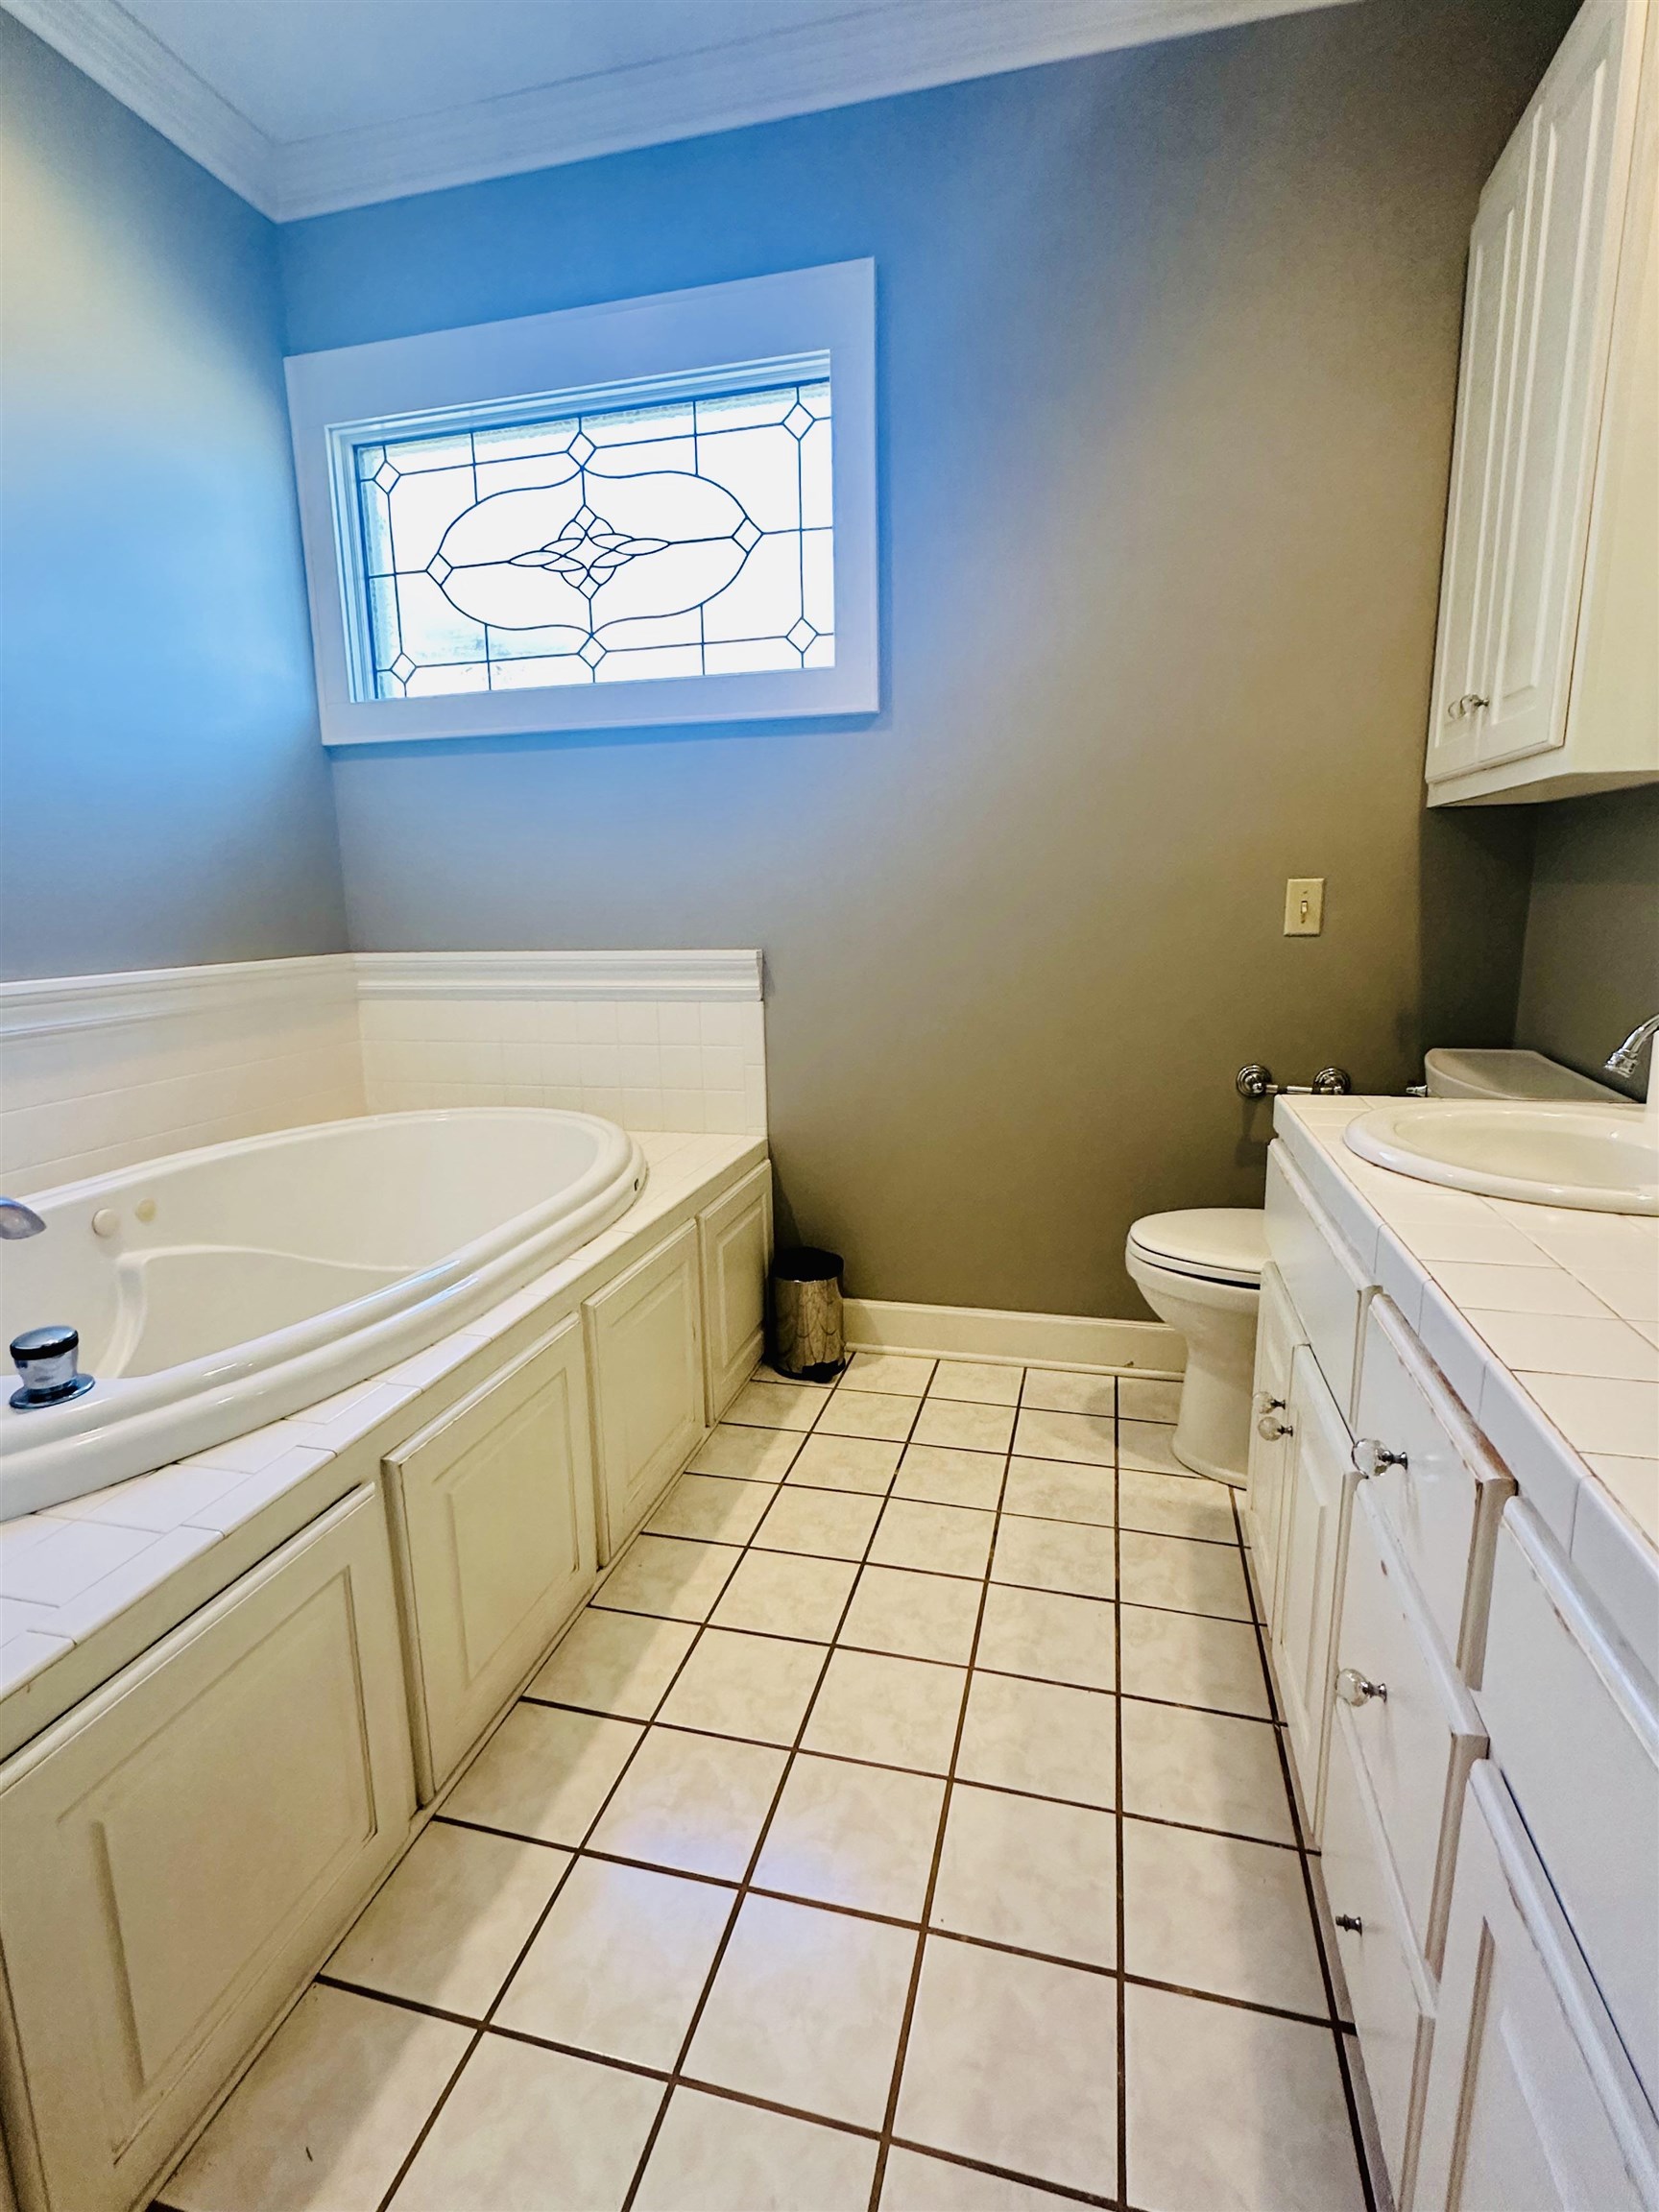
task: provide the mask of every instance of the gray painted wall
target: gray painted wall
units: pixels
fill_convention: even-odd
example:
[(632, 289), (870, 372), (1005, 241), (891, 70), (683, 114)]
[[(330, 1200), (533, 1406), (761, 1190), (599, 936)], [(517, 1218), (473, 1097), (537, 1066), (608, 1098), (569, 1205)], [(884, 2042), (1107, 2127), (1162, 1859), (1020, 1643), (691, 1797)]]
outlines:
[[(1427, 1043), (1508, 1043), (1518, 982), (1531, 826), (1510, 812), (1423, 816), (1420, 784), (1468, 228), (1480, 185), (1572, 12), (1572, 0), (1380, 0), (291, 226), (282, 234), (295, 350), (869, 252), (880, 271), (887, 709), (868, 727), (489, 744), (338, 757), (336, 779), (354, 944), (380, 948), (758, 944), (767, 951), (774, 1142), (787, 1218), (848, 1255), (850, 1286), (864, 1295), (1105, 1313), (1142, 1311), (1119, 1257), (1130, 1219), (1161, 1207), (1259, 1202), (1266, 1121), (1234, 1097), (1233, 1070), (1255, 1055), (1298, 1080), (1331, 1058), (1383, 1091), (1412, 1079)], [(1329, 878), (1327, 933), (1313, 942), (1279, 934), (1286, 875)]]
[(0, 974), (26, 976), (312, 952), (345, 946), (345, 915), (328, 773), (317, 733), (280, 356), (282, 319), (274, 227), (13, 21), (0, 12), (0, 206), (4, 219), (4, 405), (0, 496), (5, 637), (0, 792), (8, 826), (0, 879)]
[[(1640, 1022), (1659, 1010), (1659, 785), (1540, 806), (1515, 1041), (1613, 1084), (1601, 1065), (1609, 1051)], [(1646, 1095), (1646, 1064), (1638, 1080), (1620, 1086), (1635, 1096)]]

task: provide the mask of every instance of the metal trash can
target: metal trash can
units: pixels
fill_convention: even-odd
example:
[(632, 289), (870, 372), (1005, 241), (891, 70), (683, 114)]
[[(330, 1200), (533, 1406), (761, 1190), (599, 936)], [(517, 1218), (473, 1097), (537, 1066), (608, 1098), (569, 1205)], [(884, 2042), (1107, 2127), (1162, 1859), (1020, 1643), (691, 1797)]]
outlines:
[(846, 1359), (841, 1285), (842, 1257), (818, 1248), (799, 1247), (778, 1253), (774, 1260), (771, 1287), (772, 1330), (771, 1363), (780, 1374), (805, 1381), (830, 1382), (840, 1373)]

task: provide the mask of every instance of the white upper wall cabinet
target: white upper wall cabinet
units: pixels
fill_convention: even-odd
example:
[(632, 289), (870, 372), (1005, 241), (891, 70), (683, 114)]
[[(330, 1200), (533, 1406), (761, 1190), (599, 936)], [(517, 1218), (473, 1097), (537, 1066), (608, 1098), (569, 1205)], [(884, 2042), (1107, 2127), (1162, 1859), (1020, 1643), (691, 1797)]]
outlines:
[(1655, 248), (1659, 128), (1659, 33), (1649, 33), (1648, 0), (1587, 0), (1485, 188), (1472, 238), (1427, 768), (1431, 803), (1552, 798), (1659, 779), (1659, 250)]

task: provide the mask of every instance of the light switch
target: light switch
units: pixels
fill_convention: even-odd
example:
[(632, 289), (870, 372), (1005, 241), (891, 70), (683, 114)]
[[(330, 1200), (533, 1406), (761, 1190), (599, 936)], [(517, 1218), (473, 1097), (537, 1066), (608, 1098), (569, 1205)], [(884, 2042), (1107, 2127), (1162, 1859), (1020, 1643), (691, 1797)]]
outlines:
[(1318, 935), (1322, 930), (1325, 881), (1324, 878), (1289, 878), (1286, 883), (1284, 929), (1286, 935)]

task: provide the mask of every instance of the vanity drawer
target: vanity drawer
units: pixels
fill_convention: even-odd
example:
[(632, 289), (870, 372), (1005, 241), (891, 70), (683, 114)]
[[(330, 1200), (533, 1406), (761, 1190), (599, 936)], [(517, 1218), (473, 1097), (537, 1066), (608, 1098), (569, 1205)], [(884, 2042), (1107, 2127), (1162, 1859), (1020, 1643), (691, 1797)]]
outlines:
[(1462, 1793), (1469, 1768), (1487, 1747), (1480, 1718), (1440, 1646), (1407, 1569), (1368, 1488), (1361, 1486), (1353, 1512), (1337, 1641), (1336, 1699), (1347, 1708), (1353, 1743), (1376, 1801), (1414, 1938), (1431, 1972), (1438, 1971)]
[(1265, 1200), (1265, 1233), (1270, 1253), (1329, 1386), (1344, 1418), (1351, 1418), (1363, 1312), (1373, 1287), (1346, 1250), (1333, 1225), (1287, 1157), (1283, 1142), (1275, 1142), (1268, 1154)]
[(1270, 1629), (1277, 1616), (1281, 1535), (1292, 1434), (1288, 1410), (1293, 1356), (1304, 1339), (1302, 1329), (1276, 1268), (1269, 1263), (1262, 1271), (1258, 1322), (1251, 1432), (1248, 1447), (1248, 1482), (1244, 1510), (1251, 1563), (1262, 1615)]
[(1321, 1872), (1335, 1929), (1336, 1949), (1360, 2046), (1382, 2152), (1398, 2212), (1407, 2208), (1434, 2021), (1434, 1995), (1407, 1923), (1376, 1807), (1355, 1742), (1350, 1714), (1339, 1708), (1332, 1730)]
[(1586, 1608), (1550, 1538), (1524, 1501), (1516, 1500), (1504, 1512), (1497, 1550), (1485, 1676), (1479, 1698), (1495, 1763), (1502, 1771), (1648, 2097), (1659, 2106), (1659, 1719), (1642, 1680)]
[(1467, 1681), (1479, 1685), (1499, 1521), (1515, 1483), (1476, 1431), (1467, 1413), (1388, 1298), (1378, 1292), (1366, 1314), (1356, 1422), (1356, 1465), (1392, 1529), (1446, 1651), (1454, 1655)]

